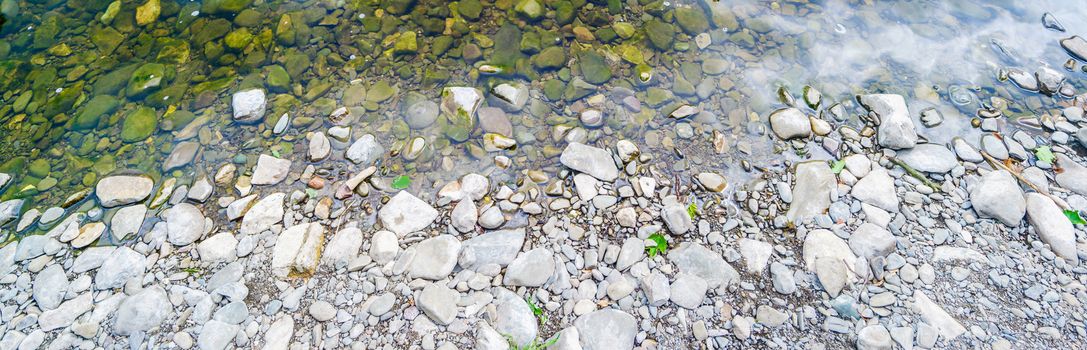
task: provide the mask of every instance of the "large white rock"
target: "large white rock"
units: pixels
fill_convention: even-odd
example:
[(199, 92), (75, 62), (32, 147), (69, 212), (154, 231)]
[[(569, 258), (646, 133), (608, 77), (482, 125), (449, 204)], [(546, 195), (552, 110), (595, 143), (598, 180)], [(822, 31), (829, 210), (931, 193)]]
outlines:
[(1062, 153), (1056, 153), (1057, 164), (1063, 171), (1056, 173), (1055, 178), (1056, 182), (1062, 187), (1081, 195), (1087, 196), (1087, 167), (1084, 167)]
[(818, 229), (807, 234), (803, 247), (803, 257), (806, 269), (815, 273), (825, 290), (833, 296), (837, 295), (845, 286), (856, 279), (856, 275), (853, 271), (857, 258), (844, 240), (835, 235), (830, 230)]
[(124, 205), (144, 200), (152, 191), (154, 183), (150, 178), (142, 176), (121, 175), (107, 177), (100, 180), (96, 186), (95, 192), (100, 204), (104, 207), (112, 207)]
[(892, 94), (871, 94), (859, 96), (859, 102), (871, 112), (875, 113), (880, 118), (880, 124), (877, 131), (877, 139), (880, 145), (886, 147), (894, 149), (901, 149), (912, 148), (916, 144), (918, 137), (904, 98), (900, 95)]
[(457, 203), (450, 214), (450, 224), (458, 231), (462, 233), (471, 232), (475, 230), (479, 215), (478, 210), (473, 200), (469, 198), (464, 198)]
[(316, 269), (324, 242), (324, 227), (318, 223), (302, 223), (286, 229), (279, 236), (273, 249), (271, 265), (273, 274), (281, 278), (296, 275), (303, 276), (312, 274)]
[(438, 216), (439, 212), (425, 202), (405, 191), (400, 191), (385, 204), (379, 211), (378, 216), (384, 228), (402, 236), (412, 232), (420, 231), (430, 225)]
[(261, 154), (258, 158), (251, 180), (251, 184), (256, 185), (272, 185), (277, 184), (285, 180), (290, 171), (291, 161), (288, 159), (281, 159), (265, 154)]
[(382, 145), (378, 143), (374, 135), (370, 134), (365, 134), (353, 143), (348, 149), (345, 154), (345, 158), (356, 164), (360, 164), (366, 166), (370, 165), (384, 154), (385, 151)]
[(514, 343), (522, 347), (526, 346), (536, 340), (538, 334), (537, 321), (535, 316), (525, 300), (512, 292), (504, 288), (498, 288), (495, 297), (497, 313), (497, 318), (495, 321), (495, 328), (499, 333), (510, 337)]
[(153, 285), (123, 300), (118, 307), (115, 317), (116, 321), (113, 326), (113, 333), (118, 335), (125, 336), (138, 332), (145, 332), (160, 325), (168, 317), (173, 315), (173, 307), (167, 297), (166, 291), (160, 286)]
[(805, 138), (811, 135), (812, 130), (810, 121), (800, 109), (790, 107), (776, 110), (770, 114), (769, 119), (772, 131), (780, 138), (786, 140), (797, 138)]
[(966, 332), (966, 328), (938, 305), (933, 302), (925, 293), (920, 290), (915, 290), (913, 296), (914, 299), (913, 308), (922, 318), (926, 323), (934, 327), (942, 337), (948, 341), (954, 340), (956, 338)]
[(94, 302), (93, 293), (85, 292), (74, 298), (63, 302), (58, 308), (42, 312), (38, 317), (38, 326), (42, 331), (47, 332), (69, 326), (80, 316), (94, 308)]
[(32, 295), (39, 308), (43, 310), (49, 310), (57, 308), (64, 299), (69, 283), (64, 270), (59, 264), (52, 264), (41, 271), (34, 279), (33, 284)]
[(274, 193), (265, 197), (256, 203), (246, 212), (241, 224), (240, 231), (243, 235), (248, 235), (257, 234), (265, 230), (269, 229), (274, 225), (282, 221), (284, 214), (284, 200), (287, 194), (281, 193)]
[(476, 88), (470, 87), (445, 87), (442, 92), (441, 99), (440, 110), (451, 120), (466, 126), (475, 126), (476, 111), (482, 103), (483, 97), (482, 91)]
[(825, 161), (810, 161), (797, 164), (795, 173), (796, 183), (793, 188), (793, 199), (786, 214), (786, 218), (791, 221), (796, 222), (825, 213), (831, 204), (830, 197), (831, 192), (837, 185), (836, 177)]
[(1072, 224), (1053, 200), (1041, 194), (1032, 192), (1026, 195), (1026, 211), (1029, 223), (1033, 226), (1043, 242), (1047, 243), (1055, 253), (1075, 265), (1078, 261), (1075, 230)]
[(437, 324), (442, 325), (447, 325), (452, 322), (456, 318), (458, 311), (458, 302), (460, 297), (458, 292), (447, 287), (442, 283), (430, 283), (423, 288), (417, 299), (417, 305), (421, 311)]
[(937, 173), (945, 173), (949, 172), (958, 165), (956, 154), (946, 147), (941, 145), (929, 143), (918, 144), (913, 148), (898, 153), (898, 158), (905, 163), (916, 170), (924, 172)]
[(233, 116), (235, 121), (242, 123), (254, 123), (262, 120), (266, 111), (266, 99), (265, 92), (261, 89), (252, 89), (236, 92), (232, 97)]
[(178, 246), (183, 246), (191, 244), (201, 237), (204, 234), (205, 218), (199, 209), (191, 204), (183, 202), (163, 211), (162, 216), (166, 223), (167, 233), (167, 240), (172, 244)]
[[(147, 210), (145, 205), (139, 204), (121, 208), (114, 214), (110, 221), (110, 230), (112, 235), (115, 240), (120, 241), (124, 240), (129, 236), (138, 233), (143, 224)], [(203, 225), (201, 222), (201, 229)]]
[(103, 290), (121, 287), (130, 279), (138, 277), (142, 277), (146, 269), (146, 258), (141, 254), (130, 248), (122, 246), (113, 251), (102, 263), (95, 277), (94, 286), (96, 290)]
[(400, 248), (398, 242), (398, 238), (396, 234), (389, 231), (382, 230), (375, 233), (371, 238), (371, 242), (369, 250), (370, 257), (377, 263), (383, 265), (393, 260), (399, 252)]
[(581, 344), (584, 350), (626, 350), (633, 349), (635, 340), (638, 330), (638, 323), (634, 317), (620, 310), (610, 308), (595, 311), (577, 318), (574, 323), (580, 337)]
[(436, 237), (430, 238), (417, 243), (414, 247), (415, 251), (415, 255), (412, 260), (408, 271), (411, 278), (422, 278), (432, 280), (439, 280), (447, 277), (456, 265), (462, 244), (457, 238), (451, 235), (441, 235)]
[(237, 257), (236, 248), (239, 242), (231, 232), (225, 231), (214, 235), (204, 240), (197, 245), (197, 250), (202, 261), (207, 262), (226, 262), (234, 260)]
[(975, 210), (980, 216), (997, 219), (1008, 226), (1017, 227), (1022, 220), (1026, 210), (1025, 198), (1017, 182), (1010, 173), (1004, 170), (996, 170), (985, 174), (977, 184), (970, 190), (970, 200)]
[(875, 167), (864, 177), (857, 182), (850, 191), (850, 195), (855, 199), (859, 200), (863, 203), (871, 205), (889, 212), (898, 212), (899, 199), (895, 191), (894, 180), (884, 168), (880, 167)]
[(288, 350), (293, 335), (294, 325), (293, 317), (290, 315), (284, 315), (271, 324), (264, 336), (265, 343), (263, 349), (266, 350)]
[(506, 273), (503, 281), (505, 285), (514, 286), (537, 287), (544, 285), (551, 277), (554, 273), (555, 267), (555, 261), (551, 251), (546, 248), (537, 248), (520, 255), (507, 266)]
[(869, 223), (863, 223), (857, 228), (849, 238), (848, 244), (852, 251), (858, 256), (870, 259), (874, 257), (885, 257), (894, 251), (896, 247), (896, 239), (890, 232), (879, 226)]
[(348, 263), (357, 257), (363, 242), (363, 234), (361, 230), (356, 227), (348, 227), (337, 232), (322, 253), (322, 261), (337, 268), (342, 267), (346, 267)]
[(314, 162), (323, 160), (328, 157), (331, 151), (331, 143), (327, 136), (322, 132), (314, 132), (309, 141), (308, 155), (310, 160)]
[(619, 173), (618, 169), (613, 161), (611, 153), (606, 150), (576, 142), (571, 142), (563, 151), (560, 156), (560, 162), (564, 165), (576, 171), (590, 175), (600, 180), (608, 182), (612, 182), (618, 177)]
[(682, 242), (677, 249), (667, 251), (667, 258), (678, 268), (680, 272), (695, 275), (705, 280), (711, 289), (721, 286), (727, 286), (739, 282), (739, 273), (717, 253), (697, 243), (691, 242)]
[(521, 250), (525, 239), (525, 228), (519, 228), (505, 230), (491, 231), (464, 241), (458, 262), (463, 269), (476, 270), (488, 265), (496, 265), (500, 267), (505, 267), (513, 261)]

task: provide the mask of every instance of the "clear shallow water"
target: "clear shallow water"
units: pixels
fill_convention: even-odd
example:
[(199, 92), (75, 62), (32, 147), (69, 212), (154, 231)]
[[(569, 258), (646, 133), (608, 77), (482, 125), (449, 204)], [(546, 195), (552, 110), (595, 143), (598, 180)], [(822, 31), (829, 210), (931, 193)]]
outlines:
[[(1, 197), (33, 199), (25, 209), (58, 205), (106, 175), (123, 172), (144, 172), (160, 182), (175, 177), (181, 185), (215, 173), (225, 163), (235, 163), (243, 176), (263, 153), (293, 159), (296, 174), (309, 164), (332, 185), (366, 166), (343, 160), (343, 149), (362, 134), (374, 134), (387, 152), (377, 163), (383, 184), (400, 175), (412, 176), (414, 192), (434, 193), (444, 182), (470, 172), (484, 173), (500, 184), (544, 187), (558, 180), (557, 154), (569, 140), (612, 146), (619, 139), (632, 139), (650, 159), (643, 168), (665, 173), (717, 171), (738, 182), (752, 176), (741, 164), (745, 159), (757, 168), (780, 166), (783, 159), (834, 157), (824, 150), (790, 151), (767, 135), (766, 116), (784, 105), (777, 96), (782, 87), (803, 106), (802, 88), (809, 85), (822, 93), (824, 108), (840, 100), (850, 118), (834, 124), (863, 128), (855, 116), (862, 112), (851, 97), (861, 92), (887, 92), (907, 95), (912, 115), (933, 106), (944, 114), (944, 124), (919, 132), (935, 143), (978, 134), (969, 121), (980, 106), (1002, 105), (1012, 117), (1052, 114), (1062, 99), (1024, 91), (998, 79), (1001, 70), (1014, 66), (1030, 73), (1046, 65), (1073, 79), (1084, 72), (1061, 68), (1068, 59), (1057, 40), (1087, 31), (1087, 9), (1060, 1), (1018, 2), (996, 1), (860, 3), (839, 1), (816, 3), (632, 1), (609, 10), (607, 2), (545, 2), (538, 20), (516, 0), (483, 2), (475, 13), (474, 2), (419, 1), (405, 7), (402, 2), (354, 1), (218, 2), (160, 1), (159, 15), (137, 20), (137, 9), (147, 3), (123, 3), (109, 21), (110, 1), (3, 1), (4, 24), (0, 32), (0, 138), (0, 170), (15, 175)], [(505, 112), (516, 148), (486, 151), (485, 131), (502, 130), (503, 118), (478, 120), (466, 130), (452, 130), (444, 114), (428, 124), (415, 121), (409, 107), (421, 99), (439, 103), (443, 86), (479, 87), (495, 106), (491, 89), (501, 83), (527, 85), (531, 96), (524, 110)], [(328, 116), (341, 106), (350, 112), (339, 124), (351, 127), (350, 140), (335, 143), (331, 159), (314, 163), (306, 161), (307, 133), (326, 132), (342, 118)], [(259, 124), (240, 124), (232, 121), (231, 95), (252, 87), (268, 91), (268, 110)], [(193, 164), (163, 172), (162, 163), (182, 139), (201, 144)], [(604, 126), (578, 121), (581, 110), (601, 109)], [(1045, 29), (1041, 19), (1044, 12), (1053, 12), (1068, 32)], [(570, 96), (579, 79), (598, 83), (595, 92)], [(684, 104), (701, 112), (678, 120), (667, 115)], [(271, 132), (279, 117), (286, 114), (291, 124), (281, 135)], [(677, 20), (693, 14), (716, 14), (686, 25)], [(541, 56), (554, 46), (563, 53), (549, 64)], [(632, 92), (638, 108), (628, 107), (622, 98)], [(696, 34), (708, 33), (709, 43), (701, 49)], [(416, 33), (415, 47), (407, 46), (409, 33)], [(418, 152), (405, 149), (411, 143), (424, 145)], [(335, 184), (319, 191), (330, 195)]]

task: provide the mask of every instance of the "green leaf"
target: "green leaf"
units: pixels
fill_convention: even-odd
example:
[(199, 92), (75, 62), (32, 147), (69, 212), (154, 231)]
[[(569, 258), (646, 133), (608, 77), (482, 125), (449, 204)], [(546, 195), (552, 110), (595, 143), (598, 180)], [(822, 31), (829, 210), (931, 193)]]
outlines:
[(318, 195), (317, 191), (311, 188), (307, 188), (305, 191), (308, 197), (312, 198), (316, 198)]
[(844, 160), (837, 160), (832, 163), (831, 169), (833, 173), (838, 174), (845, 168), (845, 164)]
[(695, 203), (691, 203), (687, 208), (687, 212), (690, 217), (692, 220), (697, 216), (699, 215), (698, 209)]
[(1087, 225), (1087, 221), (1084, 220), (1080, 215), (1078, 211), (1070, 210), (1064, 210), (1064, 215), (1068, 218), (1071, 223), (1079, 225)]
[(650, 257), (654, 257), (658, 253), (667, 253), (668, 243), (665, 237), (659, 233), (653, 233), (648, 238), (654, 242), (654, 245), (646, 247), (647, 253)]
[(559, 339), (560, 335), (556, 333), (556, 335), (547, 340), (542, 344), (542, 348), (546, 348), (550, 347), (556, 343)]
[(1038, 161), (1052, 164), (1055, 158), (1055, 157), (1051, 150), (1049, 146), (1040, 146), (1035, 149), (1035, 154), (1038, 160)]
[(276, 149), (272, 149), (271, 152), (273, 156), (277, 158), (281, 158), (281, 156), (278, 150)]
[(412, 181), (412, 179), (406, 175), (402, 175), (395, 178), (391, 185), (393, 189), (401, 190), (409, 187)]

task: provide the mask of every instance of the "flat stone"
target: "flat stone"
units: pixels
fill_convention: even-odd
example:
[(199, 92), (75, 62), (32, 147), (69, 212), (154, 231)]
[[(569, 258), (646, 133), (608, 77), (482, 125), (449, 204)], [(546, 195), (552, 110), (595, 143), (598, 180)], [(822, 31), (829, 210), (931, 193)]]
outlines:
[(830, 205), (830, 194), (837, 184), (836, 177), (825, 161), (808, 161), (796, 165), (796, 183), (793, 188), (793, 199), (785, 216), (789, 221), (796, 222), (825, 213)]
[(885, 257), (896, 250), (896, 239), (890, 232), (876, 225), (869, 223), (863, 223), (855, 230), (849, 238), (848, 244), (851, 249), (857, 256), (869, 259), (876, 257)]
[(676, 275), (675, 279), (670, 286), (670, 300), (678, 306), (689, 309), (694, 309), (701, 305), (705, 297), (706, 292), (708, 289), (708, 283), (700, 277), (690, 274), (681, 273)]
[(611, 153), (606, 150), (576, 142), (570, 142), (560, 155), (560, 161), (563, 165), (576, 171), (590, 175), (600, 180), (608, 182), (612, 182), (618, 177), (619, 172), (612, 158)]
[(981, 179), (970, 191), (970, 200), (975, 210), (981, 217), (994, 218), (1011, 227), (1017, 227), (1022, 220), (1026, 210), (1025, 198), (1017, 182), (1010, 173), (1004, 170), (996, 170), (985, 174)]
[(810, 271), (815, 272), (821, 283), (831, 296), (836, 296), (844, 286), (854, 280), (856, 276), (852, 269), (855, 265), (857, 259), (845, 241), (835, 235), (830, 231), (823, 229), (818, 229), (808, 233), (805, 239), (803, 249), (803, 256), (805, 267)]
[(291, 162), (289, 159), (281, 159), (265, 154), (261, 154), (258, 158), (251, 180), (251, 184), (256, 185), (272, 185), (277, 184), (285, 180), (290, 170)]
[(1057, 164), (1063, 171), (1056, 173), (1055, 178), (1057, 184), (1064, 188), (1072, 191), (1080, 195), (1087, 196), (1087, 168), (1074, 161), (1070, 158), (1063, 154), (1057, 153), (1056, 158)]
[(690, 231), (694, 230), (694, 224), (686, 207), (677, 203), (669, 204), (661, 209), (661, 218), (669, 229), (669, 231), (676, 235), (682, 235)]
[(856, 345), (858, 350), (891, 350), (893, 347), (893, 342), (889, 331), (882, 325), (870, 325), (865, 327), (858, 332), (857, 342)]
[(580, 337), (581, 345), (584, 350), (628, 350), (633, 349), (636, 335), (638, 331), (638, 325), (636, 319), (625, 312), (615, 309), (601, 309), (577, 318), (574, 323)]
[(904, 98), (900, 95), (892, 94), (871, 94), (860, 96), (858, 100), (866, 109), (875, 114), (881, 119), (877, 132), (877, 140), (881, 146), (893, 149), (901, 149), (912, 148), (916, 144), (918, 137)]
[(336, 268), (340, 268), (345, 267), (358, 256), (361, 247), (363, 243), (363, 234), (361, 230), (355, 227), (348, 227), (337, 232), (332, 239), (327, 245), (323, 251), (322, 262), (329, 264)]
[(125, 175), (121, 176), (112, 176), (104, 178), (97, 183), (95, 192), (99, 202), (102, 206), (107, 208), (129, 204), (141, 201), (148, 197), (152, 190), (154, 183), (151, 179), (143, 176), (134, 176)]
[(1065, 216), (1061, 208), (1048, 197), (1038, 193), (1033, 192), (1026, 194), (1026, 212), (1028, 220), (1043, 242), (1049, 245), (1056, 254), (1069, 261), (1074, 265), (1078, 263), (1077, 248), (1075, 230), (1072, 224)]
[(233, 94), (232, 101), (233, 116), (234, 120), (240, 123), (255, 123), (263, 119), (266, 111), (266, 101), (265, 92), (261, 89), (249, 89), (251, 90), (240, 91)]
[(200, 144), (198, 142), (190, 141), (184, 141), (177, 144), (168, 156), (163, 162), (163, 172), (168, 172), (175, 169), (182, 168), (190, 164), (194, 160), (196, 155), (200, 148)]
[(471, 199), (461, 199), (454, 207), (450, 214), (450, 224), (458, 231), (462, 233), (466, 233), (474, 231), (479, 217), (478, 210), (473, 200)]
[(554, 273), (556, 267), (554, 257), (550, 250), (543, 248), (537, 248), (520, 255), (510, 263), (507, 267), (503, 283), (509, 286), (540, 287), (546, 283)]
[(95, 290), (104, 290), (122, 287), (130, 278), (142, 277), (146, 269), (146, 258), (141, 254), (130, 248), (122, 246), (113, 251), (102, 263), (95, 277), (94, 284)]
[(967, 331), (965, 327), (956, 320), (941, 307), (933, 302), (929, 298), (925, 293), (919, 290), (915, 290), (913, 296), (914, 301), (913, 306), (914, 311), (921, 315), (922, 319), (928, 324), (936, 328), (939, 334), (949, 341), (953, 340)]
[(69, 282), (65, 274), (64, 268), (57, 264), (51, 264), (36, 275), (33, 282), (33, 286), (32, 295), (39, 308), (43, 310), (49, 310), (57, 308), (64, 299), (68, 286)]
[(266, 332), (264, 336), (265, 343), (264, 350), (287, 350), (291, 342), (291, 338), (293, 337), (294, 323), (292, 316), (288, 315), (284, 315), (273, 322)]
[(458, 303), (460, 296), (458, 292), (447, 287), (442, 283), (430, 283), (423, 288), (417, 299), (417, 304), (420, 310), (438, 325), (447, 325), (454, 321), (458, 313)]
[(178, 246), (185, 246), (193, 243), (203, 235), (204, 231), (205, 218), (199, 208), (187, 203), (179, 203), (176, 205), (163, 211), (161, 215), (166, 223), (167, 233), (167, 240), (172, 244)]
[(446, 278), (453, 270), (456, 265), (461, 250), (462, 244), (456, 237), (449, 235), (440, 235), (440, 236), (429, 238), (418, 243), (414, 247), (416, 252), (415, 256), (412, 260), (408, 270), (410, 278), (422, 278), (430, 280), (440, 280)]
[(203, 326), (197, 342), (198, 347), (202, 350), (222, 350), (227, 348), (233, 341), (237, 335), (240, 326), (230, 324), (216, 320), (210, 320)]
[[(110, 223), (110, 228), (113, 238), (118, 241), (122, 241), (126, 239), (131, 235), (138, 233), (144, 222), (147, 210), (147, 206), (140, 204), (120, 208), (112, 217)], [(203, 229), (203, 222), (200, 222), (200, 228)]]
[(370, 134), (365, 134), (353, 143), (348, 149), (345, 154), (345, 158), (356, 164), (360, 164), (364, 166), (371, 165), (385, 153), (385, 149), (376, 139), (374, 135)]
[(891, 212), (898, 212), (899, 199), (895, 192), (894, 180), (884, 168), (880, 167), (876, 167), (870, 171), (868, 175), (856, 182), (850, 191), (850, 195), (855, 199), (859, 200), (863, 203)]
[(807, 116), (799, 109), (790, 107), (776, 110), (770, 114), (769, 119), (772, 131), (781, 139), (786, 140), (809, 137), (812, 132), (811, 124)]
[(308, 153), (310, 161), (315, 162), (323, 160), (329, 156), (331, 152), (331, 143), (328, 137), (322, 132), (314, 132), (309, 140)]
[(504, 267), (516, 259), (523, 246), (525, 238), (525, 228), (518, 228), (505, 230), (491, 231), (464, 241), (461, 250), (458, 262), (462, 268), (470, 270), (478, 270), (484, 266), (493, 265)]
[(284, 201), (287, 195), (283, 193), (273, 193), (263, 198), (256, 203), (245, 213), (241, 223), (240, 232), (244, 235), (252, 235), (257, 234), (269, 229), (274, 225), (282, 221), (284, 214)]
[(424, 229), (432, 223), (438, 216), (438, 212), (428, 204), (409, 193), (405, 191), (400, 191), (385, 204), (379, 211), (378, 216), (384, 228), (393, 232), (401, 236)]
[(745, 261), (745, 269), (749, 272), (759, 274), (765, 269), (773, 252), (773, 246), (769, 243), (746, 238), (741, 238), (738, 245), (741, 256), (743, 256)]
[(537, 339), (538, 332), (536, 315), (535, 316), (525, 300), (507, 289), (502, 288), (498, 288), (495, 294), (495, 300), (497, 308), (497, 317), (495, 321), (495, 328), (497, 332), (511, 338), (513, 342), (519, 346), (527, 346)]
[(232, 233), (228, 231), (224, 231), (211, 236), (201, 242), (196, 247), (202, 261), (214, 263), (217, 262), (226, 262), (234, 260), (237, 257), (236, 248), (239, 242)]
[(739, 282), (739, 273), (718, 254), (699, 244), (692, 242), (683, 242), (676, 248), (667, 253), (668, 260), (675, 264), (681, 273), (688, 273), (704, 279), (708, 284), (709, 288), (714, 289), (720, 286), (727, 286)]
[(161, 286), (153, 285), (142, 290), (136, 294), (124, 299), (120, 304), (116, 312), (113, 333), (122, 336), (127, 336), (139, 332), (146, 332), (161, 325), (166, 318), (173, 315), (173, 307), (169, 301), (165, 290)]
[(94, 308), (94, 299), (92, 293), (87, 292), (79, 295), (62, 303), (58, 308), (42, 312), (37, 318), (39, 329), (46, 332), (66, 327), (70, 325), (80, 316)]
[(331, 304), (325, 301), (321, 300), (316, 300), (309, 306), (308, 310), (311, 316), (316, 320), (320, 322), (326, 322), (332, 320), (336, 315), (336, 308)]
[(958, 165), (955, 154), (947, 148), (941, 145), (927, 143), (922, 144), (918, 144), (911, 149), (903, 151), (898, 153), (898, 158), (914, 169), (919, 171), (933, 173), (945, 173), (949, 172)]
[(383, 265), (395, 259), (400, 250), (397, 234), (383, 230), (375, 233), (371, 238), (369, 253), (370, 257), (377, 263)]
[(319, 223), (302, 223), (288, 228), (279, 234), (272, 252), (271, 268), (274, 275), (282, 278), (289, 277), (293, 275), (304, 276), (310, 275), (315, 271), (318, 264), (324, 239), (325, 228)]

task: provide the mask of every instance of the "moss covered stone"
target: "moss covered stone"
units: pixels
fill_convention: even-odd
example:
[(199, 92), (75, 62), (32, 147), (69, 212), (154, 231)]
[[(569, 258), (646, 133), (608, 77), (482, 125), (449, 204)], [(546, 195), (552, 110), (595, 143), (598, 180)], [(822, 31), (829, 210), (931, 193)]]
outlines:
[(134, 71), (128, 81), (126, 90), (126, 94), (131, 97), (136, 96), (141, 96), (160, 87), (165, 82), (166, 76), (166, 68), (163, 64), (153, 63), (149, 63), (141, 66)]
[(277, 92), (284, 92), (289, 89), (291, 80), (290, 76), (286, 70), (281, 65), (271, 65), (266, 68), (266, 84), (269, 90)]
[(108, 116), (114, 112), (120, 104), (120, 101), (114, 97), (109, 95), (98, 95), (88, 101), (80, 114), (75, 119), (72, 125), (73, 129), (78, 130), (83, 130), (92, 129), (98, 126), (102, 118)]
[(709, 27), (709, 22), (701, 8), (685, 7), (680, 7), (675, 10), (675, 15), (676, 21), (685, 32), (691, 35), (696, 35), (708, 31)]
[(611, 69), (607, 64), (603, 56), (591, 50), (582, 51), (578, 56), (579, 60), (579, 66), (583, 77), (586, 82), (596, 85), (602, 84), (611, 79), (612, 75)]
[(147, 107), (139, 107), (128, 114), (124, 119), (120, 136), (122, 140), (127, 143), (132, 143), (144, 140), (151, 136), (157, 127), (157, 117), (154, 109)]
[(675, 31), (673, 26), (655, 19), (646, 22), (645, 27), (646, 33), (650, 44), (659, 51), (666, 51), (670, 49), (674, 39)]

